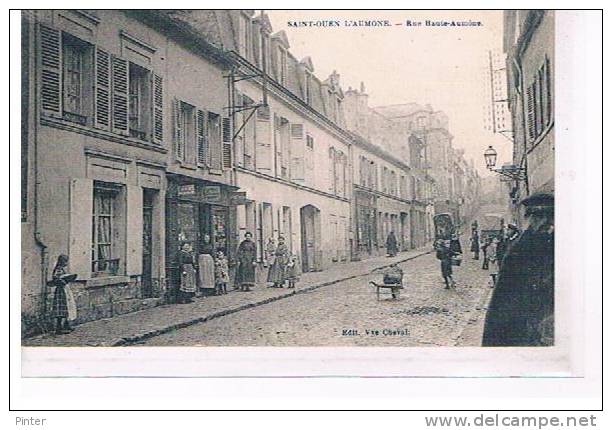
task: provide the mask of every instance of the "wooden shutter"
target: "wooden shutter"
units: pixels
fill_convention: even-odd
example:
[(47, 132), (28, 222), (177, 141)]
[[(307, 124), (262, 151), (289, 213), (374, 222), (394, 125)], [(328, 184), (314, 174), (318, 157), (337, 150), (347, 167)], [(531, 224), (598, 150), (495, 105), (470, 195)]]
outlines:
[(153, 90), (152, 99), (152, 122), (153, 128), (152, 132), (153, 142), (160, 144), (163, 142), (163, 78), (156, 74), (152, 74), (152, 92)]
[(197, 164), (201, 166), (207, 166), (208, 156), (208, 152), (206, 134), (206, 111), (198, 109), (196, 119), (197, 145)]
[(290, 127), (291, 149), (291, 177), (293, 181), (304, 183), (305, 178), (305, 169), (304, 160), (305, 152), (304, 129), (303, 124), (291, 124)]
[(222, 152), (223, 168), (228, 169), (232, 168), (232, 132), (231, 121), (229, 117), (222, 117)]
[(536, 136), (535, 123), (535, 105), (534, 107), (535, 99), (535, 88), (534, 83), (528, 87), (527, 92), (527, 127), (528, 137), (530, 142), (534, 141)]
[(93, 203), (93, 180), (85, 178), (76, 178), (71, 180), (70, 185), (70, 207), (69, 244), (68, 248), (69, 262), (69, 268), (72, 273), (76, 273), (80, 280), (90, 279), (91, 275), (92, 255), (91, 256), (92, 244), (92, 225)]
[(39, 25), (39, 46), (41, 71), (40, 80), (40, 90), (41, 106), (42, 112), (54, 116), (62, 116), (62, 80), (61, 76), (62, 66), (62, 49), (61, 32), (57, 30), (43, 25)]
[(129, 228), (126, 229), (126, 258), (125, 266), (127, 275), (142, 275), (143, 229), (143, 188), (136, 185), (126, 185), (126, 219), (129, 220)]
[(95, 53), (95, 114), (94, 127), (102, 129), (109, 130), (111, 121), (111, 107), (110, 103), (111, 91), (111, 70), (110, 68), (111, 58), (109, 53), (97, 47)]
[(209, 152), (210, 168), (216, 170), (222, 170), (222, 145), (221, 138), (220, 119), (219, 115), (209, 112), (208, 113), (208, 117), (209, 125), (208, 130)]
[(272, 145), (271, 122), (271, 115), (269, 107), (262, 107), (264, 106), (258, 108), (256, 115), (256, 166), (256, 170), (261, 173), (270, 174), (272, 173)]
[(173, 122), (173, 150), (175, 158), (180, 161), (184, 161), (183, 129), (181, 110), (180, 102), (178, 99), (174, 99), (172, 104)]
[(112, 56), (112, 119), (113, 121), (112, 126), (113, 132), (124, 135), (129, 135), (128, 124), (128, 101), (129, 75), (128, 62), (123, 58)]
[(545, 63), (545, 89), (546, 93), (545, 108), (546, 115), (545, 117), (546, 121), (546, 125), (548, 125), (552, 122), (553, 114), (553, 105), (552, 101), (553, 97), (552, 90), (552, 76), (550, 68), (550, 59), (546, 56)]

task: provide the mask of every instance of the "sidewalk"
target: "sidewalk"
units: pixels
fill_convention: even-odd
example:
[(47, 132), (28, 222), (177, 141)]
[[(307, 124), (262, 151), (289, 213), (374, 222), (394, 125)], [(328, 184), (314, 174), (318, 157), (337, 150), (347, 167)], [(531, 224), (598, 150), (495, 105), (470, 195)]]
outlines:
[(249, 292), (229, 291), (227, 295), (198, 298), (188, 304), (170, 304), (117, 316), (112, 318), (93, 321), (76, 326), (72, 333), (59, 336), (48, 334), (22, 340), (22, 346), (125, 346), (168, 332), (243, 310), (261, 305), (350, 279), (366, 275), (374, 269), (413, 259), (432, 252), (431, 245), (419, 249), (400, 253), (395, 257), (377, 257), (365, 260), (337, 265), (325, 271), (302, 274), (295, 290), (267, 288), (262, 285)]

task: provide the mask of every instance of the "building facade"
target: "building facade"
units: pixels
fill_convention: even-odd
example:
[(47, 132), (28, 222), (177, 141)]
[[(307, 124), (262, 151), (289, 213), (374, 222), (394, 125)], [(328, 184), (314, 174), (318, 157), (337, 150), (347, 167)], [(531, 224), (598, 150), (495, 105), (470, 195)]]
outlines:
[(224, 145), (229, 120), (223, 117), (227, 90), (224, 75), (230, 64), (217, 49), (196, 36), (189, 28), (161, 13), (116, 11), (43, 10), (23, 14), (23, 81), (24, 131), (23, 135), (22, 256), (23, 279), (22, 312), (25, 327), (43, 326), (49, 315), (51, 269), (60, 254), (69, 255), (69, 270), (79, 276), (72, 286), (80, 322), (111, 316), (163, 303), (177, 280), (175, 255), (180, 243), (189, 242), (197, 253), (207, 233), (217, 246), (231, 249), (228, 229), (221, 233), (221, 226), (231, 225), (230, 194), (235, 188), (231, 164), (224, 162)]
[(423, 246), (433, 239), (433, 200), (434, 180), (429, 174), (426, 145), (424, 141), (410, 131), (403, 123), (391, 120), (387, 117), (368, 105), (368, 96), (362, 83), (359, 89), (348, 88), (345, 95), (345, 105), (346, 127), (355, 134), (355, 143), (353, 153), (355, 200), (355, 211), (356, 253), (360, 258), (383, 253), (388, 232), (393, 231), (402, 250), (412, 249)]
[(513, 218), (519, 221), (523, 218), (519, 213), (520, 201), (527, 196), (536, 192), (554, 192), (554, 30), (554, 11), (542, 10), (510, 10), (504, 12), (504, 50), (507, 56), (507, 82), (509, 107), (512, 115), (513, 143), (513, 164), (524, 168), (527, 175), (527, 181), (516, 181), (510, 185), (510, 194), (513, 211)]

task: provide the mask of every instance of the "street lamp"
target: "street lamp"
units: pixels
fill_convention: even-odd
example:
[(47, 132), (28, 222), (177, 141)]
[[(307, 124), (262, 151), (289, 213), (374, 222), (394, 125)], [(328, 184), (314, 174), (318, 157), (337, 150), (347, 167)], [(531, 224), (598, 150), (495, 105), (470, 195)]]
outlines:
[(484, 154), (485, 161), (487, 169), (491, 170), (494, 166), (495, 166), (497, 157), (497, 153), (494, 148), (490, 145), (485, 151)]
[(526, 169), (520, 166), (505, 164), (500, 168), (496, 169), (494, 168), (496, 164), (497, 158), (497, 153), (495, 149), (491, 145), (490, 144), (486, 150), (485, 149), (484, 155), (486, 166), (490, 171), (497, 173), (503, 176), (512, 180), (519, 181), (523, 181), (527, 182), (527, 178)]

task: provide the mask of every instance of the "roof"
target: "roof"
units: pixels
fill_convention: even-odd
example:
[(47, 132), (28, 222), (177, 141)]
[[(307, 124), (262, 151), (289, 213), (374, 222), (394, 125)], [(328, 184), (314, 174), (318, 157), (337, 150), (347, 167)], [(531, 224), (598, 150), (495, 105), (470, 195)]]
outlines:
[(406, 103), (404, 104), (389, 105), (385, 106), (373, 107), (372, 110), (381, 115), (389, 119), (403, 117), (412, 115), (417, 112), (421, 111), (425, 111), (432, 112), (431, 106), (424, 107), (416, 103)]

